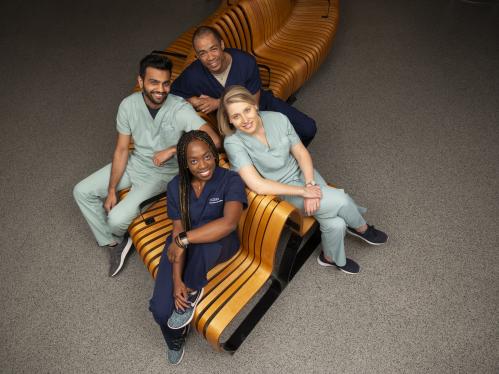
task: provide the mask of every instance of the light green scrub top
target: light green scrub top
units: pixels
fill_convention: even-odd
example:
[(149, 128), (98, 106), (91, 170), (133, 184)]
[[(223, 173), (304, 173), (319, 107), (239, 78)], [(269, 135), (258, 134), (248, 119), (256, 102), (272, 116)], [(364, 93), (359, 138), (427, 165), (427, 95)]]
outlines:
[(301, 141), (299, 138), (287, 117), (281, 113), (262, 111), (260, 114), (269, 146), (264, 145), (255, 137), (238, 130), (233, 134), (225, 138), (224, 147), (230, 161), (231, 169), (238, 171), (243, 167), (249, 165), (253, 165), (264, 178), (287, 184), (300, 181), (301, 184), (301, 171), (297, 162), (291, 152), (291, 147)]
[(119, 107), (117, 117), (117, 131), (122, 134), (132, 136), (134, 141), (134, 149), (129, 158), (126, 171), (143, 178), (160, 174), (176, 175), (178, 171), (178, 163), (175, 155), (162, 166), (155, 166), (152, 159), (155, 153), (177, 144), (179, 139), (184, 132), (199, 129), (205, 122), (196, 113), (190, 104), (182, 98), (170, 93), (153, 120), (141, 92), (137, 92), (123, 99)]

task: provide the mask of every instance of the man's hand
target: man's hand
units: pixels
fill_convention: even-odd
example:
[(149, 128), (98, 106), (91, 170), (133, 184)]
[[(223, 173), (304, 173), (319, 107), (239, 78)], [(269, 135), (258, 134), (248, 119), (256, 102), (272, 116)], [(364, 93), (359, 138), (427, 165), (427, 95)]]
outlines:
[(319, 209), (320, 205), (320, 199), (318, 198), (304, 198), (304, 210), (306, 214), (306, 215), (311, 216)]
[(173, 293), (175, 305), (176, 309), (184, 311), (187, 307), (190, 307), (190, 303), (188, 303), (188, 290), (185, 284), (179, 279), (174, 279), (173, 282)]
[(109, 213), (113, 207), (117, 204), (117, 199), (116, 192), (114, 191), (109, 191), (105, 201), (104, 203), (104, 207), (107, 213)]
[(208, 114), (218, 109), (220, 103), (220, 99), (216, 99), (208, 96), (206, 95), (200, 95), (195, 107), (195, 109), (202, 112), (206, 114)]
[(168, 248), (167, 256), (169, 261), (173, 264), (176, 263), (180, 262), (180, 260), (184, 253), (185, 249), (181, 247), (178, 246), (175, 242), (175, 240), (172, 240), (172, 242)]
[(153, 162), (155, 166), (161, 166), (173, 156), (174, 152), (173, 152), (171, 147), (169, 148), (155, 153), (153, 157)]

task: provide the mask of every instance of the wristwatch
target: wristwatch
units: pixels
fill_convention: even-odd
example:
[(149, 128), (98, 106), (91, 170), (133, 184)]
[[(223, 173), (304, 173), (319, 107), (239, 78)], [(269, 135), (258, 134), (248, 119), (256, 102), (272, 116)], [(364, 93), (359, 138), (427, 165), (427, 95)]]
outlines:
[(313, 180), (306, 182), (305, 185), (306, 186), (310, 185), (315, 186), (316, 184), (315, 180)]
[(188, 247), (189, 243), (186, 232), (185, 231), (180, 233), (175, 237), (175, 242), (178, 246), (183, 248), (185, 249)]

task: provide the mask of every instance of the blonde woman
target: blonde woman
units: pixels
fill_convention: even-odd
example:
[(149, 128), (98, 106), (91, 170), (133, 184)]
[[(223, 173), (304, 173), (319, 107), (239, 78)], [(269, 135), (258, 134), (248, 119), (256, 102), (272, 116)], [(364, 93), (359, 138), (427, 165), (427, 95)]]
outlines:
[(360, 265), (345, 256), (344, 237), (346, 231), (372, 245), (379, 245), (385, 243), (388, 237), (385, 233), (367, 224), (361, 214), (361, 210), (343, 190), (330, 187), (313, 167), (311, 156), (300, 140), (287, 117), (281, 113), (264, 111), (259, 112), (256, 100), (248, 90), (241, 86), (232, 86), (225, 91), (221, 99), (221, 104), (217, 115), (220, 132), (225, 136), (224, 146), (229, 158), (232, 169), (238, 172), (248, 187), (257, 193), (279, 195), (309, 215), (316, 218), (320, 226), (322, 242), (322, 250), (318, 258), (318, 263), (323, 266), (333, 266), (346, 273), (353, 274), (360, 272)]

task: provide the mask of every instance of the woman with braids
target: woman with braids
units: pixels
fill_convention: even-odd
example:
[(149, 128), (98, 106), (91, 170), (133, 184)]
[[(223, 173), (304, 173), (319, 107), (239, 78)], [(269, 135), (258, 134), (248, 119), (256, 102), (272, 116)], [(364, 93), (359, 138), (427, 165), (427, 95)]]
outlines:
[(207, 282), (206, 274), (214, 266), (231, 258), (239, 248), (239, 241), (236, 229), (242, 212), (247, 205), (247, 200), (244, 184), (237, 173), (217, 166), (219, 159), (218, 152), (210, 137), (203, 131), (196, 130), (185, 133), (180, 139), (177, 146), (177, 155), (179, 166), (179, 174), (167, 186), (167, 211), (174, 224), (172, 234), (167, 238), (157, 274), (153, 295), (150, 301), (150, 309), (156, 321), (160, 326), (168, 348), (167, 356), (170, 363), (179, 364), (183, 356), (185, 339), (197, 304), (203, 294), (203, 288)]
[(249, 188), (259, 194), (275, 194), (280, 195), (307, 214), (315, 217), (320, 226), (323, 249), (318, 258), (318, 263), (322, 266), (331, 266), (350, 274), (358, 273), (360, 269), (358, 263), (345, 257), (344, 236), (346, 232), (376, 246), (385, 243), (388, 237), (385, 233), (367, 224), (361, 214), (361, 210), (343, 190), (330, 187), (313, 167), (311, 156), (300, 140), (287, 117), (281, 113), (266, 111), (259, 112), (256, 101), (249, 91), (241, 86), (232, 86), (225, 91), (221, 99), (221, 104), (217, 114), (220, 132), (225, 136), (224, 147), (229, 157), (232, 169), (238, 172)]

